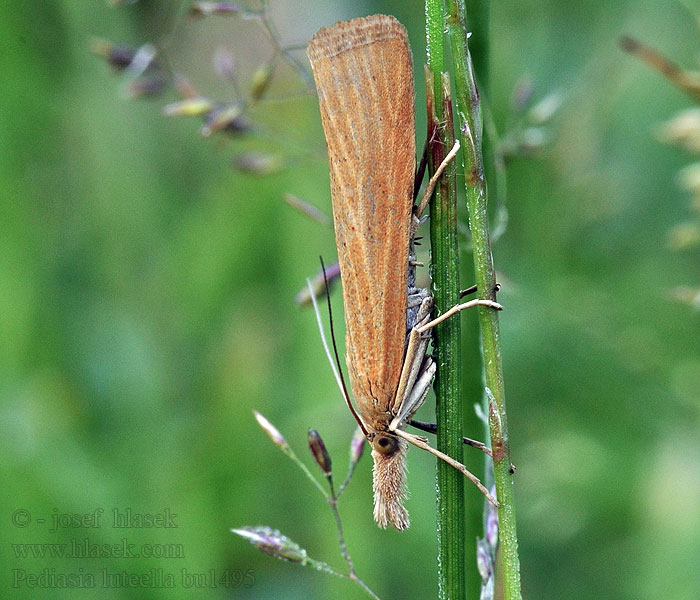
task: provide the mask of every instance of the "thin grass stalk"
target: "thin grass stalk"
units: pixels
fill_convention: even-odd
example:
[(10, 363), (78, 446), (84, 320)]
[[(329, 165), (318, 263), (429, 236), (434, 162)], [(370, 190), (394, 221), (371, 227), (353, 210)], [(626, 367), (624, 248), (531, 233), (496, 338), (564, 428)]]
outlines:
[[(462, 144), (468, 212), (478, 293), (480, 298), (495, 300), (496, 282), (488, 228), (487, 202), (482, 149), (482, 126), (478, 92), (476, 88), (466, 34), (466, 15), (463, 0), (446, 0), (448, 12), (447, 27), (454, 64), (456, 103)], [(486, 384), (493, 398), (489, 407), (489, 422), (494, 463), (494, 475), (499, 507), (500, 570), (505, 600), (521, 600), (520, 574), (511, 468), (500, 343), (498, 313), (488, 308), (478, 307), (485, 367)]]
[[(478, 313), (477, 311), (467, 311), (463, 318), (463, 362), (466, 371), (464, 392), (466, 401), (465, 420), (465, 431), (473, 433), (482, 432), (483, 439), (487, 440), (490, 436), (488, 424), (483, 421), (471, 407), (475, 403), (482, 401), (483, 414), (488, 414), (487, 399), (484, 393), (484, 369)], [(465, 0), (471, 36), (469, 39), (474, 71), (477, 77), (479, 91), (484, 96), (488, 96), (490, 70), (489, 65), (489, 31), (490, 3), (482, 0)], [(466, 496), (467, 539), (469, 543), (476, 538), (484, 536), (484, 515), (488, 508), (477, 490), (471, 490), (467, 485)], [(474, 473), (483, 473), (482, 481), (490, 490), (493, 485), (493, 472), (491, 458), (477, 453), (465, 452), (465, 465)], [(476, 560), (467, 560), (467, 598), (479, 598), (482, 582)], [(474, 261), (467, 259), (462, 264), (463, 281), (465, 285), (475, 281)], [(493, 147), (487, 136), (482, 142), (483, 153), (486, 158), (487, 181), (489, 181), (488, 167), (491, 163), (490, 153)]]
[[(460, 473), (442, 461), (437, 462), (437, 489), (438, 597), (443, 600), (465, 598), (465, 540), (464, 479)], [(438, 368), (435, 383), (436, 403), (437, 445), (438, 449), (461, 462), (463, 453), (462, 438), (462, 424), (461, 327), (459, 318), (452, 318), (438, 325), (434, 331), (434, 352)], [(457, 303), (459, 298), (459, 260), (457, 230), (457, 200), (455, 167), (452, 163), (441, 178), (430, 206), (431, 260), (432, 287), (437, 314), (444, 312)], [(427, 63), (426, 80), (426, 94), (428, 115), (429, 167), (431, 174), (439, 166), (454, 142), (449, 81), (443, 74), (445, 70), (444, 35), (444, 10), (442, 0), (426, 0)]]
[[(475, 435), (485, 440), (489, 437), (488, 426), (477, 414), (472, 406), (484, 397), (484, 368), (477, 311), (464, 311), (462, 318), (462, 348), (464, 411), (464, 429), (467, 435)], [(466, 0), (467, 11), (470, 16), (470, 47), (474, 60), (474, 70), (478, 75), (479, 89), (483, 92), (488, 86), (489, 39), (488, 34), (488, 23), (490, 3), (482, 0)], [(481, 578), (477, 565), (477, 561), (470, 558), (474, 539), (483, 536), (484, 507), (483, 498), (479, 491), (472, 486), (466, 486), (466, 518), (467, 558), (466, 571), (467, 598), (480, 598)], [(475, 474), (483, 473), (482, 481), (490, 489), (493, 483), (490, 457), (467, 450), (464, 455), (464, 465)], [(461, 264), (462, 285), (467, 286), (475, 281), (474, 263), (469, 256)], [(484, 147), (487, 157), (489, 148)]]

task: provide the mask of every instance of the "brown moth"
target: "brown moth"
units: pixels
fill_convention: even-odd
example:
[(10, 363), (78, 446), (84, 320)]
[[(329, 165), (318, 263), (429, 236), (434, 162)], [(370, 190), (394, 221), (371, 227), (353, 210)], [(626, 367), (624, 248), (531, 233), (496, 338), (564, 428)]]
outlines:
[(381, 528), (390, 524), (401, 531), (410, 525), (403, 502), (406, 495), (405, 460), (408, 441), (435, 454), (477, 481), (460, 463), (430, 447), (425, 438), (403, 431), (407, 422), (424, 402), (437, 367), (427, 351), (431, 326), (461, 309), (480, 303), (499, 308), (495, 302), (477, 300), (455, 307), (434, 321), (430, 321), (432, 299), (428, 291), (415, 286), (413, 239), (420, 214), (414, 214), (413, 199), (415, 156), (413, 64), (405, 28), (392, 16), (377, 15), (345, 21), (319, 31), (312, 39), (307, 50), (317, 87), (322, 121), (328, 149), (334, 222), (343, 296), (346, 331), (346, 361), (357, 412), (347, 398), (348, 404), (371, 446), (373, 461), (374, 518)]

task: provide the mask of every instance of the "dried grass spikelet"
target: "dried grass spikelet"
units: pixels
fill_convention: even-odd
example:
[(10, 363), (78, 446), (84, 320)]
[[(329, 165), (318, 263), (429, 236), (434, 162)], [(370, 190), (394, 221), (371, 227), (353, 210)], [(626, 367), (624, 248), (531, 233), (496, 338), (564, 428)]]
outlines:
[(374, 519), (380, 527), (385, 528), (390, 523), (399, 531), (409, 528), (410, 522), (408, 513), (402, 503), (407, 498), (406, 485), (406, 460), (407, 444), (404, 440), (394, 438), (398, 444), (396, 450), (389, 454), (380, 452), (373, 448), (372, 455), (374, 463), (373, 474), (374, 508)]

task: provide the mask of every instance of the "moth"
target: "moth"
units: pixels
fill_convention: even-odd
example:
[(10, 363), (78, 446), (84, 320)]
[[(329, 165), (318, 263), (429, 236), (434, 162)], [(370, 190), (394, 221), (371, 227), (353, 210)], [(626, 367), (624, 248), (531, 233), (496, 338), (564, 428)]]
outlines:
[[(393, 16), (376, 15), (338, 23), (314, 34), (307, 51), (317, 87), (322, 123), (328, 149), (334, 224), (340, 270), (346, 328), (346, 358), (349, 380), (357, 408), (346, 398), (349, 407), (370, 444), (373, 460), (374, 519), (381, 528), (391, 524), (400, 531), (410, 526), (408, 514), (404, 506), (407, 441), (430, 452), (462, 471), (495, 503), (481, 483), (458, 462), (428, 445), (426, 438), (404, 431), (406, 424), (425, 401), (437, 368), (427, 350), (433, 325), (464, 308), (478, 304), (501, 308), (491, 300), (476, 300), (457, 306), (431, 322), (432, 298), (427, 290), (416, 287), (414, 238), (422, 209), (414, 209), (415, 139), (413, 68), (406, 30)], [(436, 183), (439, 172), (431, 180), (429, 187)]]

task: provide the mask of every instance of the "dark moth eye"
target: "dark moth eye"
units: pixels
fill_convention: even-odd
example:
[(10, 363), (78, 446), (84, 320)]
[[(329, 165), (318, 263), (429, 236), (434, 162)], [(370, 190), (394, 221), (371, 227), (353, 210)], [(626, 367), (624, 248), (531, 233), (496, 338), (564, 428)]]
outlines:
[(393, 436), (381, 433), (374, 438), (373, 447), (379, 454), (389, 455), (393, 454), (398, 448), (398, 440)]

